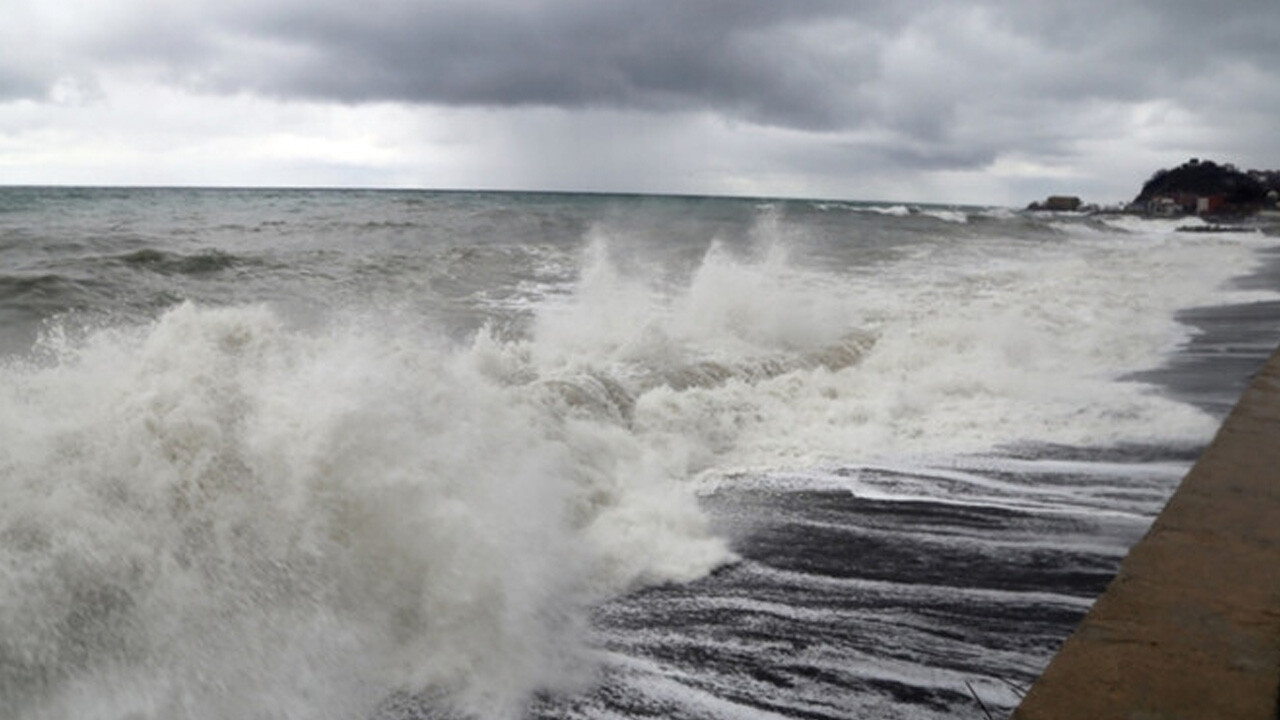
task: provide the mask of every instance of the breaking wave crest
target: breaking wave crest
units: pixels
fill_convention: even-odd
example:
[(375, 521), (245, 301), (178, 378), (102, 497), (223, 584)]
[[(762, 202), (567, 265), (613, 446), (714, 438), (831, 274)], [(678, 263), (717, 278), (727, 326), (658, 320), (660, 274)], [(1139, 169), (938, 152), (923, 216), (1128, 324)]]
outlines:
[[(636, 429), (633, 408), (649, 391), (753, 382), (790, 371), (854, 363), (866, 341), (807, 337), (780, 317), (768, 319), (698, 294), (696, 281), (682, 311), (729, 323), (713, 342), (690, 343), (692, 319), (669, 319), (628, 340), (626, 327), (591, 338), (570, 336), (566, 316), (550, 308), (531, 337), (501, 339), (488, 330), (459, 347), (403, 319), (356, 311), (312, 329), (298, 328), (268, 306), (210, 307), (184, 303), (145, 325), (50, 329), (34, 355), (0, 365), (0, 469), (6, 503), (0, 511), (0, 693), (22, 718), (298, 716), (344, 718), (367, 716), (393, 691), (423, 695), (448, 712), (489, 717), (516, 716), (531, 693), (589, 680), (593, 663), (582, 636), (586, 607), (639, 584), (690, 580), (733, 558), (723, 541), (711, 535), (686, 479), (701, 453)], [(589, 263), (569, 313), (584, 311), (612, 267), (601, 250)], [(720, 257), (702, 272), (764, 272)]]
[(513, 715), (530, 692), (580, 678), (586, 661), (580, 637), (583, 606), (638, 582), (690, 579), (729, 559), (723, 543), (709, 536), (695, 503), (645, 450), (617, 429), (557, 418), (528, 388), (503, 386), (482, 372), (483, 353), (451, 351), (422, 338), (345, 326), (309, 333), (290, 329), (266, 307), (210, 309), (184, 304), (147, 327), (101, 330), (76, 343), (49, 337), (44, 359), (5, 366), (1, 426), (8, 442), (0, 457), (6, 502), (1, 514), (0, 695), (24, 717), (358, 717), (393, 688), (432, 692), (460, 711), (489, 716)]
[[(1019, 436), (1099, 442), (1131, 436), (1203, 436), (1213, 420), (1114, 375), (1155, 360), (1172, 345), (1171, 310), (1189, 303), (1188, 286), (1214, 296), (1204, 267), (1229, 278), (1251, 262), (1247, 247), (1088, 247), (1070, 249), (1019, 247), (1027, 258), (943, 245), (926, 269), (904, 274), (839, 274), (795, 267), (783, 247), (766, 243), (747, 254), (714, 244), (685, 284), (621, 271), (605, 238), (589, 244), (575, 289), (544, 301), (527, 332), (489, 326), (460, 346), (400, 315), (361, 309), (303, 328), (268, 306), (176, 306), (147, 324), (48, 331), (37, 353), (0, 365), (0, 605), (0, 695), (18, 718), (366, 717), (397, 691), (430, 699), (442, 712), (485, 717), (517, 717), (531, 694), (589, 681), (594, 663), (584, 634), (587, 607), (641, 584), (689, 581), (734, 558), (709, 530), (690, 479), (730, 477), (732, 469), (755, 464), (773, 468), (891, 452), (975, 450)], [(1157, 250), (1163, 282), (1140, 284)]]

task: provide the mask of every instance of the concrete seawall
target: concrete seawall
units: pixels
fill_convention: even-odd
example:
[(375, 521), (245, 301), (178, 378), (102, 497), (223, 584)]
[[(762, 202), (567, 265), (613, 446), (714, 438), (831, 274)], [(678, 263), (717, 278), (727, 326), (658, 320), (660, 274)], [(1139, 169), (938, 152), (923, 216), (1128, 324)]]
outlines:
[(1262, 368), (1143, 539), (1132, 548), (1117, 575), (1012, 715), (1019, 720), (1237, 718), (1276, 719), (1280, 672), (1280, 350), (1276, 350)]

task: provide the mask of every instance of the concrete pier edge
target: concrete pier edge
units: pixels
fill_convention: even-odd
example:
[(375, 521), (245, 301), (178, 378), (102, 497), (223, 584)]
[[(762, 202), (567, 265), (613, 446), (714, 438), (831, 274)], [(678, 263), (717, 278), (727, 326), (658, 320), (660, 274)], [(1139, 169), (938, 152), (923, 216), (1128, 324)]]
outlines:
[(1276, 720), (1280, 675), (1280, 347), (1256, 375), (1198, 461), (1194, 465), (1142, 540), (1131, 549), (1117, 574), (1011, 716), (1017, 720), (1249, 718)]

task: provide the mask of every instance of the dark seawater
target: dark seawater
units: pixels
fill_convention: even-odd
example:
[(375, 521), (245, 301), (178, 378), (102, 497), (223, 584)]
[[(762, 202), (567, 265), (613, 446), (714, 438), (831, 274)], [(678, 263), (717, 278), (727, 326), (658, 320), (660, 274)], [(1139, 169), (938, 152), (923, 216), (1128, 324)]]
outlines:
[(1273, 346), (1280, 312), (1277, 241), (1266, 234), (1178, 234), (1172, 222), (882, 204), (712, 198), (360, 191), (0, 188), (0, 536), (0, 697), (5, 718), (904, 718), (971, 717), (1007, 713), (1106, 584)]

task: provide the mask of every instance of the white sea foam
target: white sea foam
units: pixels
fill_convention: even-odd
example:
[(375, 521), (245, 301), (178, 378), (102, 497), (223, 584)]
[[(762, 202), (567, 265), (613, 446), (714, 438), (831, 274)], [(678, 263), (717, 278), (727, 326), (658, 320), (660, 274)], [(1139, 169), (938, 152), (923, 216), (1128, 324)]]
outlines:
[(864, 208), (859, 208), (870, 212), (897, 217), (904, 217), (911, 214), (911, 209), (904, 205), (895, 205), (891, 206), (867, 206)]
[[(784, 246), (766, 241), (745, 257), (713, 244), (687, 286), (674, 288), (617, 270), (604, 239), (591, 246), (577, 293), (540, 315), (532, 338), (520, 343), (522, 373), (571, 383), (615, 414), (644, 447), (660, 448), (672, 474), (723, 473), (742, 466), (771, 469), (922, 452), (976, 452), (1019, 440), (1087, 444), (1200, 441), (1211, 433), (1216, 420), (1141, 383), (1119, 381), (1126, 373), (1158, 365), (1190, 332), (1172, 319), (1180, 307), (1274, 297), (1272, 293), (1230, 290), (1226, 281), (1255, 265), (1254, 240), (1195, 238), (1174, 233), (1135, 233), (1128, 235), (1076, 234), (1054, 244), (996, 240), (936, 244), (925, 261), (877, 268), (878, 272), (850, 274), (790, 265)], [(849, 348), (850, 337), (861, 339), (840, 363), (804, 362), (834, 348)]]
[(443, 706), (485, 717), (517, 716), (530, 693), (590, 678), (590, 654), (581, 641), (585, 606), (641, 583), (691, 580), (732, 557), (708, 529), (688, 481), (750, 467), (803, 467), (895, 455), (984, 451), (1018, 439), (1077, 444), (1207, 438), (1214, 420), (1121, 375), (1157, 364), (1188, 332), (1171, 319), (1180, 307), (1272, 296), (1223, 289), (1226, 279), (1250, 269), (1261, 238), (1181, 235), (1137, 226), (1125, 234), (1064, 234), (1062, 242), (939, 239), (924, 252), (870, 268), (803, 267), (791, 262), (775, 216), (766, 215), (751, 249), (713, 243), (686, 284), (615, 261), (607, 232), (590, 243), (572, 293), (544, 295), (526, 335), (488, 328), (461, 346), (435, 338), (401, 316), (357, 309), (304, 331), (266, 307), (175, 307), (148, 325), (96, 328), (75, 339), (51, 332), (41, 355), (0, 367), (0, 638), (0, 690), (15, 718), (359, 717), (395, 688), (427, 693)]
[(186, 304), (144, 328), (97, 331), (78, 344), (50, 340), (46, 361), (6, 366), (0, 384), (0, 492), (6, 499), (0, 514), (0, 690), (15, 717), (359, 717), (391, 689), (430, 690), (449, 705), (487, 717), (515, 716), (530, 692), (582, 678), (585, 652), (579, 641), (583, 605), (638, 581), (682, 580), (698, 576), (728, 557), (722, 542), (709, 537), (694, 502), (630, 436), (606, 425), (561, 420), (527, 386), (498, 384), (483, 372), (484, 349), (447, 352), (423, 337), (341, 325), (311, 334), (290, 330), (265, 307), (206, 309)]
[[(1078, 235), (1053, 244), (995, 240), (936, 246), (927, 264), (890, 266), (875, 274), (844, 275), (787, 266), (782, 250), (765, 247), (755, 259), (736, 259), (714, 246), (689, 286), (672, 292), (646, 286), (642, 279), (612, 275), (606, 252), (596, 248), (575, 301), (543, 319), (532, 350), (543, 374), (559, 367), (608, 374), (632, 385), (632, 431), (647, 444), (664, 444), (691, 457), (690, 471), (734, 465), (773, 467), (887, 453), (978, 451), (1019, 439), (1100, 445), (1118, 441), (1177, 441), (1206, 438), (1216, 424), (1212, 418), (1138, 383), (1117, 381), (1125, 373), (1157, 365), (1188, 333), (1173, 319), (1177, 308), (1274, 296), (1228, 289), (1225, 282), (1256, 263), (1250, 240), (1192, 238), (1171, 233), (1122, 236)], [(816, 352), (839, 342), (857, 332), (875, 341), (861, 357), (841, 367), (805, 366), (759, 378), (723, 372), (703, 387), (638, 386), (633, 379), (657, 365), (687, 365), (704, 360), (744, 366), (750, 359)]]
[(968, 215), (965, 211), (945, 209), (927, 208), (921, 210), (921, 214), (941, 220), (949, 222), (959, 223), (963, 224), (968, 222)]

